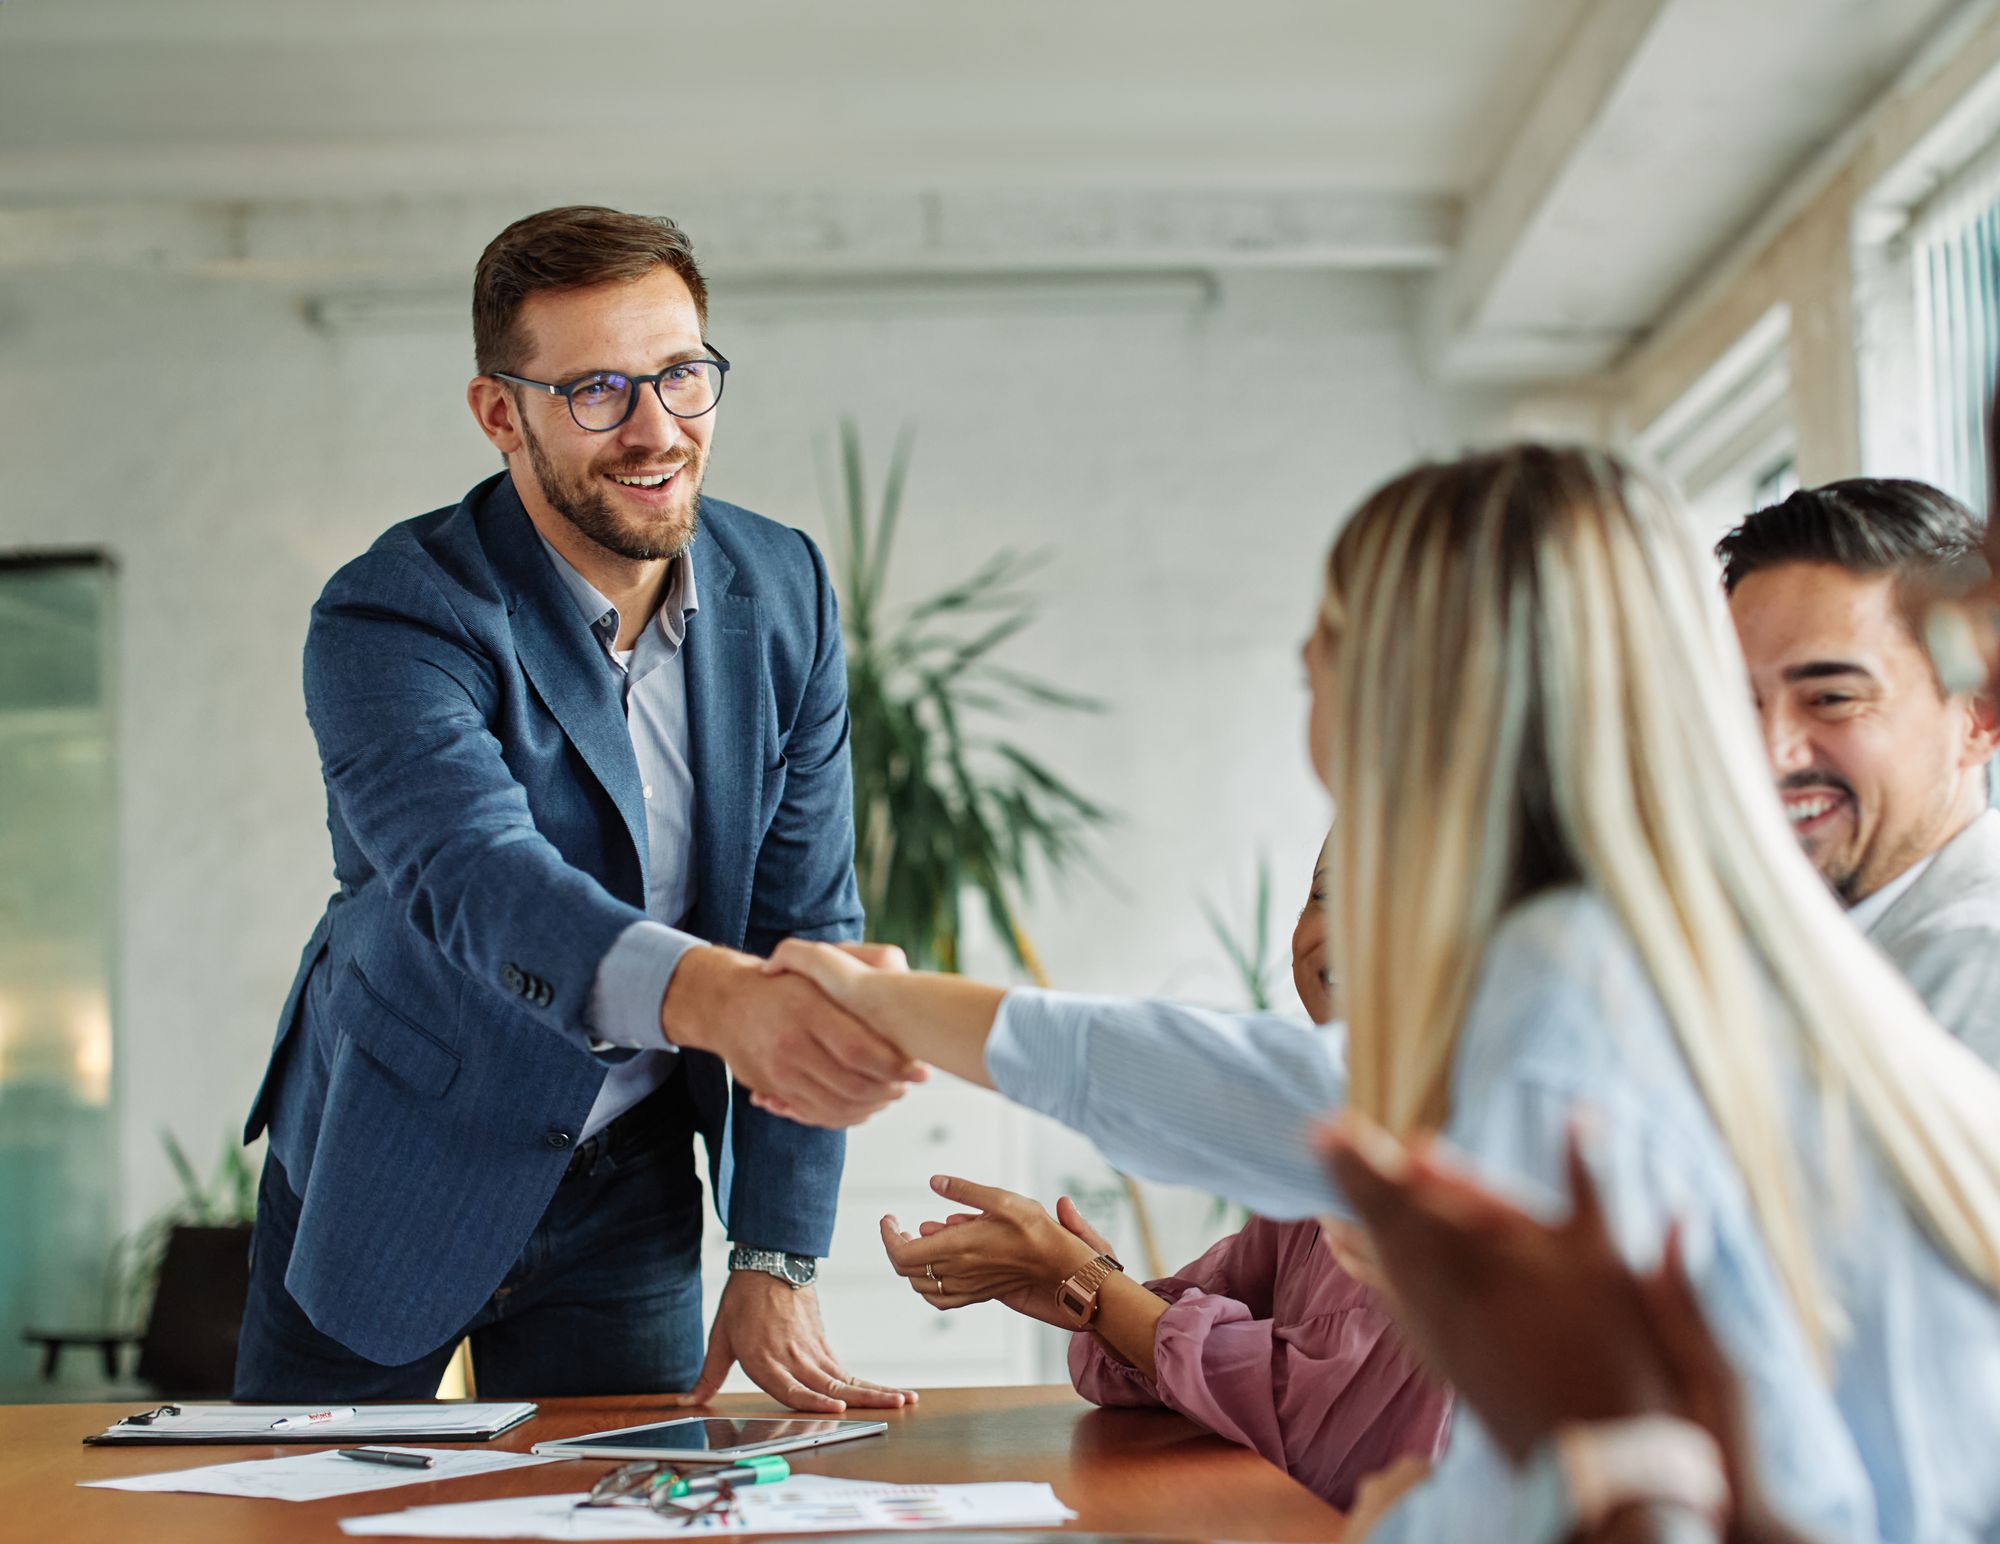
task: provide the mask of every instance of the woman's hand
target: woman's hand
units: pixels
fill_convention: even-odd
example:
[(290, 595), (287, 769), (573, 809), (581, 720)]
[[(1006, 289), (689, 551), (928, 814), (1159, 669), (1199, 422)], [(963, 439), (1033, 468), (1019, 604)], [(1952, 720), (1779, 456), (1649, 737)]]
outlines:
[(893, 945), (859, 943), (831, 944), (794, 938), (782, 941), (762, 966), (766, 975), (795, 974), (807, 980), (833, 1003), (866, 1022), (862, 1008), (867, 997), (870, 978), (880, 972), (907, 973), (909, 968), (903, 950)]
[[(796, 975), (810, 984), (832, 1003), (866, 1026), (868, 1021), (861, 1007), (870, 979), (883, 974), (908, 974), (909, 968), (903, 949), (894, 945), (853, 942), (833, 944), (789, 938), (761, 966), (764, 976)], [(797, 1119), (800, 1113), (784, 1099), (752, 1091), (751, 1103), (772, 1114)], [(912, 1081), (923, 1081), (924, 1070), (919, 1062)]]
[[(934, 1066), (982, 1087), (993, 1086), (985, 1065), (985, 1052), (1005, 991), (960, 977), (910, 971), (900, 949), (879, 945), (835, 945), (792, 939), (782, 942), (762, 966), (767, 974), (792, 973), (807, 981), (838, 1006), (911, 1059)], [(780, 1116), (792, 1113), (777, 1103), (759, 1098), (757, 1106)]]
[(893, 1217), (882, 1218), (881, 1232), (890, 1263), (934, 1308), (951, 1309), (982, 1301), (998, 1301), (1017, 1312), (1061, 1328), (1072, 1328), (1055, 1310), (1056, 1286), (1109, 1247), (1066, 1199), (1059, 1203), (1061, 1222), (1033, 1200), (1003, 1189), (977, 1185), (959, 1178), (940, 1176), (930, 1182), (939, 1196), (978, 1210), (955, 1214), (944, 1222), (922, 1224), (917, 1236), (904, 1232)]

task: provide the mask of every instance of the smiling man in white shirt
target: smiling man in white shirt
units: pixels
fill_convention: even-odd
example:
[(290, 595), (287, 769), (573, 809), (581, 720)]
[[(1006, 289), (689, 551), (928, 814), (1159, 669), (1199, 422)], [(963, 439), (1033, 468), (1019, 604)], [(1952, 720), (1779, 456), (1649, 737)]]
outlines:
[(1803, 849), (1864, 930), (1901, 968), (1941, 1023), (2000, 1066), (2000, 816), (1988, 808), (1988, 765), (2000, 740), (2000, 722), (1987, 695), (1946, 691), (1921, 636), (1924, 599), (1957, 564), (1980, 551), (1984, 527), (1970, 510), (1935, 488), (1910, 480), (1856, 479), (1802, 491), (1751, 516), (1716, 548), (1778, 787)]

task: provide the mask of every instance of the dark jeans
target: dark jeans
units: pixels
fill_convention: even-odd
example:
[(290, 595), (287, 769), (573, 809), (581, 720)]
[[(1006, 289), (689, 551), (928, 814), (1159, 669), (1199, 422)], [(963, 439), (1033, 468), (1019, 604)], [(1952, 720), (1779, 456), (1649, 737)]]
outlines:
[[(584, 1146), (513, 1267), (461, 1334), (470, 1335), (480, 1398), (657, 1393), (690, 1389), (705, 1356), (699, 1273), (703, 1198), (693, 1164), (688, 1126), (660, 1091)], [(251, 1287), (238, 1352), (234, 1390), (237, 1400), (260, 1402), (409, 1401), (431, 1398), (461, 1336), (408, 1364), (386, 1367), (362, 1357), (316, 1329), (283, 1286), (301, 1206), (275, 1157), (266, 1157), (252, 1247)]]

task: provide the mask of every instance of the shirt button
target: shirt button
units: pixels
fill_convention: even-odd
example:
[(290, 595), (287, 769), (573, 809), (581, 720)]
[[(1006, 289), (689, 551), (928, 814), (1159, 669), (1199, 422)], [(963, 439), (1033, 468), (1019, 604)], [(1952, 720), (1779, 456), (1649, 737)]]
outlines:
[(566, 1148), (570, 1145), (573, 1139), (569, 1132), (559, 1129), (552, 1128), (545, 1133), (544, 1138), (545, 1145), (552, 1149), (559, 1150)]
[(651, 785), (646, 785), (643, 789), (643, 797), (647, 800), (651, 800), (653, 796), (653, 789)]

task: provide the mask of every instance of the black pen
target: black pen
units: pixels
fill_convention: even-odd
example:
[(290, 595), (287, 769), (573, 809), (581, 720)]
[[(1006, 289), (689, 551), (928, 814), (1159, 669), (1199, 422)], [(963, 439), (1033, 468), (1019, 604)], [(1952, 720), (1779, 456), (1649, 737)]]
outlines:
[(338, 1456), (362, 1462), (402, 1468), (432, 1468), (435, 1461), (432, 1455), (387, 1449), (371, 1448), (337, 1449)]

